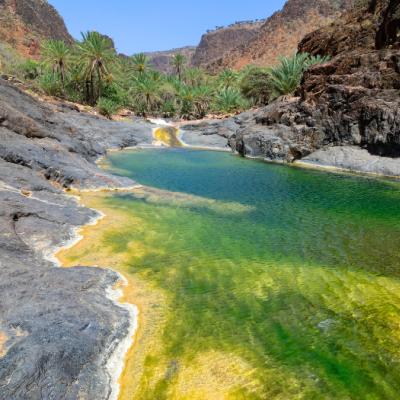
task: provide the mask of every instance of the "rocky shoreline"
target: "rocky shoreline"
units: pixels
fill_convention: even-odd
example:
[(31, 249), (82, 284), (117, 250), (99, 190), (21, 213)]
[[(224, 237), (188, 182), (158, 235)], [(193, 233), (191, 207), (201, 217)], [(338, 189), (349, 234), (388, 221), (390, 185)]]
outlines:
[(0, 399), (109, 399), (115, 389), (115, 379), (106, 366), (122, 341), (132, 335), (132, 313), (117, 304), (113, 287), (121, 278), (111, 270), (78, 267), (69, 269), (56, 268), (48, 259), (49, 253), (73, 240), (76, 229), (95, 220), (97, 212), (80, 206), (73, 197), (65, 195), (64, 189), (75, 187), (82, 189), (94, 189), (133, 186), (133, 181), (112, 176), (96, 167), (95, 160), (109, 149), (152, 143), (151, 125), (144, 122), (126, 123), (112, 122), (58, 106), (43, 104), (4, 81), (0, 79), (0, 221), (0, 261), (0, 278), (2, 294), (0, 301), (0, 329), (3, 339), (0, 362)]
[[(123, 361), (121, 355), (127, 347), (134, 328), (134, 310), (118, 305), (113, 288), (121, 279), (119, 275), (111, 270), (78, 266), (70, 269), (56, 268), (49, 253), (75, 239), (76, 230), (97, 218), (99, 213), (79, 205), (75, 198), (65, 195), (67, 189), (92, 190), (127, 188), (136, 185), (132, 180), (110, 174), (96, 166), (96, 161), (110, 150), (153, 145), (153, 125), (141, 119), (128, 122), (116, 122), (84, 113), (67, 104), (49, 104), (41, 102), (0, 78), (0, 290), (0, 400), (49, 399), (111, 399), (118, 393), (117, 376)], [(194, 147), (232, 150), (243, 156), (276, 162), (293, 163), (395, 177), (400, 177), (400, 49), (398, 30), (388, 29), (398, 26), (398, 3), (394, 0), (377, 0), (362, 12), (356, 10), (333, 25), (307, 36), (298, 49), (316, 55), (330, 53), (331, 61), (307, 70), (296, 98), (278, 100), (263, 108), (249, 111), (228, 119), (185, 124), (181, 126), (183, 143)]]

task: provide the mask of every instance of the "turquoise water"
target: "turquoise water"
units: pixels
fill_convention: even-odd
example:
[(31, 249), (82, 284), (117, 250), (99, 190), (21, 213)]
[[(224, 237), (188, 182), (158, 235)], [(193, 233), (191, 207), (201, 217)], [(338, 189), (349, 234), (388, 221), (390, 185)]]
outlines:
[[(110, 169), (152, 188), (146, 195), (116, 194), (106, 200), (108, 206), (139, 218), (147, 233), (132, 226), (122, 226), (120, 231), (105, 232), (104, 241), (116, 252), (130, 253), (129, 272), (139, 274), (167, 293), (170, 300), (161, 349), (153, 353), (144, 373), (148, 380), (158, 381), (152, 386), (142, 386), (140, 398), (195, 398), (197, 380), (189, 381), (194, 394), (186, 397), (178, 390), (181, 372), (188, 364), (198, 362), (202, 354), (226, 354), (227, 363), (239, 363), (231, 358), (243, 361), (244, 365), (229, 384), (217, 379), (225, 394), (222, 398), (210, 383), (212, 398), (277, 399), (399, 399), (400, 386), (400, 187), (398, 182), (300, 169), (247, 160), (223, 153), (177, 149), (117, 152), (109, 157)], [(178, 366), (172, 372), (156, 377), (152, 371), (157, 360)], [(138, 243), (145, 252), (135, 253), (132, 243)], [(212, 366), (212, 355), (207, 358)]]

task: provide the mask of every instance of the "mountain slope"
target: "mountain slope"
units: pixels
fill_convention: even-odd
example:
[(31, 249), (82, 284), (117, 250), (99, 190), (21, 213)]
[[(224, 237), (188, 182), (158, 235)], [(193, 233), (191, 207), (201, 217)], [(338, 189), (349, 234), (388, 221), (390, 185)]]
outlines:
[(246, 22), (236, 23), (229, 26), (210, 31), (203, 35), (194, 55), (193, 60), (193, 66), (203, 67), (206, 66), (228, 52), (242, 45), (245, 45), (251, 41), (258, 33), (264, 21), (260, 21), (252, 22)]
[(186, 47), (180, 48), (164, 51), (152, 52), (144, 53), (149, 57), (151, 65), (157, 70), (161, 72), (168, 73), (172, 73), (171, 61), (172, 57), (177, 54), (183, 54), (186, 58), (189, 66), (190, 64), (191, 66), (194, 53), (195, 53), (196, 47), (192, 46), (188, 46)]
[(285, 55), (289, 55), (295, 52), (298, 43), (304, 36), (313, 31), (327, 25), (332, 22), (345, 10), (351, 8), (354, 0), (288, 0), (282, 10), (277, 12), (267, 19), (253, 38), (249, 41), (227, 52), (216, 60), (210, 63), (206, 63), (204, 67), (211, 71), (217, 71), (227, 68), (239, 69), (249, 64), (253, 64), (263, 66), (270, 66), (275, 64), (280, 56)]
[(67, 29), (63, 20), (54, 7), (44, 0), (0, 0), (0, 42), (6, 43), (12, 46), (20, 55), (38, 58), (40, 51), (40, 42), (44, 39), (58, 39), (63, 40), (69, 43), (73, 41)]

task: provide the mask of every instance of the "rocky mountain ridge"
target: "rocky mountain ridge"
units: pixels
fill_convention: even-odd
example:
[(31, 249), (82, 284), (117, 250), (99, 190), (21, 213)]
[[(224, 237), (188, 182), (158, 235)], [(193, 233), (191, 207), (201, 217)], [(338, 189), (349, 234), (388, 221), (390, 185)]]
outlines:
[(400, 177), (400, 0), (365, 0), (334, 23), (306, 36), (299, 45), (299, 51), (317, 55), (329, 55), (333, 58), (326, 63), (312, 67), (305, 73), (296, 97), (289, 100), (282, 99), (256, 111), (247, 112), (230, 120), (205, 123), (200, 128), (204, 135), (217, 134), (227, 137), (233, 150), (244, 156), (258, 157), (269, 161), (290, 162), (301, 160), (308, 163)]
[(196, 50), (196, 46), (188, 46), (180, 48), (163, 51), (151, 52), (144, 53), (149, 57), (150, 63), (155, 69), (161, 72), (166, 73), (172, 73), (173, 69), (171, 65), (171, 60), (173, 56), (177, 54), (181, 54), (185, 56), (187, 61), (187, 64), (191, 66), (193, 63), (193, 57)]
[(222, 53), (217, 59), (212, 59), (201, 65), (212, 72), (217, 72), (226, 68), (240, 69), (250, 64), (261, 66), (271, 66), (276, 64), (280, 56), (287, 56), (292, 54), (296, 51), (299, 41), (307, 34), (329, 24), (339, 17), (342, 12), (351, 8), (354, 0), (288, 0), (281, 11), (276, 12), (262, 24), (256, 34), (247, 41), (234, 47), (230, 50)]
[(247, 45), (258, 33), (264, 21), (255, 21), (253, 22), (249, 22), (237, 23), (211, 31), (203, 35), (193, 57), (193, 65), (199, 67), (205, 67), (230, 51), (238, 47)]
[(43, 39), (56, 39), (63, 40), (68, 43), (72, 43), (73, 39), (69, 33), (62, 18), (54, 7), (44, 0), (0, 0), (0, 42), (8, 43), (20, 54), (26, 57), (34, 58), (38, 58), (40, 54), (40, 44)]

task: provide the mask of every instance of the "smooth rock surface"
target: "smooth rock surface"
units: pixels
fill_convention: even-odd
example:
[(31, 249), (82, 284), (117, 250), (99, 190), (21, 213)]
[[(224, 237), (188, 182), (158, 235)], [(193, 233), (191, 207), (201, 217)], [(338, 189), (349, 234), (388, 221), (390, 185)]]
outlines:
[(0, 78), (0, 336), (4, 339), (0, 351), (0, 400), (73, 399), (108, 399), (113, 382), (106, 371), (107, 361), (119, 342), (129, 334), (129, 313), (106, 297), (106, 291), (120, 278), (113, 271), (93, 268), (60, 269), (45, 259), (53, 249), (71, 240), (73, 229), (91, 221), (97, 216), (96, 212), (78, 205), (73, 197), (66, 196), (62, 189), (71, 187), (94, 188), (132, 186), (134, 181), (107, 174), (96, 166), (95, 160), (109, 149), (152, 143), (152, 126), (144, 122), (119, 123), (78, 112), (68, 107), (41, 103)]
[(343, 146), (339, 147), (335, 146), (319, 150), (302, 159), (300, 163), (308, 164), (318, 166), (332, 167), (350, 171), (396, 177), (400, 177), (400, 161), (397, 159), (372, 155), (367, 150), (354, 146)]

